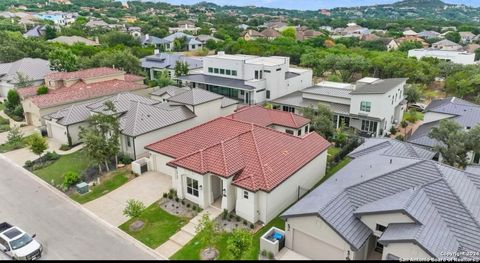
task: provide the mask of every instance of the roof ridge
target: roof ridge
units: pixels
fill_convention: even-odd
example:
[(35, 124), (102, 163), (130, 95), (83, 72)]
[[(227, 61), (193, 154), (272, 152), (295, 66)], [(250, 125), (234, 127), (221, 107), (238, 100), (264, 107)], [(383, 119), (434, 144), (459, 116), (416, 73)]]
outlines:
[(229, 174), (228, 173), (228, 169), (226, 160), (225, 151), (224, 145), (224, 141), (223, 140), (219, 143), (221, 143), (221, 147), (224, 166), (225, 171), (225, 175)]
[(200, 157), (200, 165), (202, 173), (205, 172), (205, 168), (203, 160), (203, 150), (201, 150), (199, 151)]
[[(131, 101), (130, 104), (130, 109), (132, 106), (134, 107), (134, 111), (133, 126), (132, 124), (133, 130), (133, 134), (136, 134), (136, 125), (138, 114), (138, 106), (138, 102), (134, 101)], [(133, 104), (137, 104), (137, 105), (131, 105)]]
[(290, 117), (291, 117), (294, 124), (294, 125), (298, 126), (298, 125), (294, 117), (293, 113), (290, 112)]
[(267, 189), (269, 188), (269, 184), (266, 178), (266, 176), (263, 162), (260, 155), (258, 148), (258, 145), (256, 139), (254, 135), (254, 131), (252, 128), (251, 133), (254, 144), (255, 151), (261, 167), (262, 174), (265, 184), (265, 185)]

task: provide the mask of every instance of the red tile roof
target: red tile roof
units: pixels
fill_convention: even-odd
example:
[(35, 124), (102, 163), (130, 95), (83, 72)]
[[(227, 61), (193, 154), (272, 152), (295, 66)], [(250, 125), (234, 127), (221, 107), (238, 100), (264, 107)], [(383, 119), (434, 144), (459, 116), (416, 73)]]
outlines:
[(278, 110), (274, 110), (266, 109), (260, 106), (252, 106), (248, 107), (243, 107), (236, 110), (236, 112), (226, 117), (232, 119), (244, 121), (257, 124), (263, 126), (277, 125), (287, 127), (299, 129), (310, 122), (310, 120), (299, 115), (292, 113)]
[(152, 151), (175, 158), (169, 165), (188, 169), (201, 174), (212, 173), (222, 177), (233, 177), (233, 185), (252, 191), (260, 190), (269, 192), (327, 149), (331, 144), (316, 133), (311, 133), (301, 138), (297, 137), (255, 124), (240, 121), (225, 117), (221, 117), (145, 147)]
[(125, 81), (131, 82), (135, 82), (140, 81), (145, 79), (145, 77), (131, 74), (125, 74), (126, 75), (124, 77)]
[(40, 86), (29, 86), (31, 87), (19, 88), (17, 89), (17, 93), (21, 96), (19, 97), (25, 98), (37, 95), (37, 91), (39, 87)]
[(111, 68), (107, 67), (101, 67), (97, 68), (94, 68), (88, 69), (72, 72), (60, 72), (50, 73), (44, 77), (53, 80), (77, 79), (82, 79), (94, 77), (106, 76), (115, 74), (124, 73), (124, 72), (118, 69)]
[(54, 90), (50, 90), (48, 94), (34, 96), (30, 98), (32, 102), (40, 108), (46, 108), (59, 105), (67, 104), (72, 102), (81, 101), (94, 98), (98, 98), (123, 92), (131, 91), (144, 88), (144, 85), (133, 82), (118, 80), (111, 80), (88, 84), (80, 81), (69, 87), (65, 87)]

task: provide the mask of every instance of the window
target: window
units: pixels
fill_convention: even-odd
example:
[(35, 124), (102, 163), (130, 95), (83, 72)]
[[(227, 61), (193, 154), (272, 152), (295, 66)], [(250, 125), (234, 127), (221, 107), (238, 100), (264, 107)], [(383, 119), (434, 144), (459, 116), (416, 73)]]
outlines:
[(297, 136), (301, 136), (302, 130), (300, 129), (299, 131), (298, 129)]
[(296, 110), (292, 107), (288, 106), (282, 106), (282, 110), (288, 112), (293, 112)]
[(366, 120), (362, 120), (362, 124), (361, 129), (362, 131), (371, 132), (376, 132), (377, 130), (377, 122)]
[(271, 71), (269, 70), (264, 70), (264, 73), (271, 73)]
[(245, 91), (244, 90), (240, 90), (240, 95), (244, 95)]
[(198, 185), (198, 181), (194, 179), (187, 177), (187, 193), (194, 196), (198, 197), (199, 196)]
[(232, 70), (232, 76), (237, 76), (237, 71), (236, 70)]
[(287, 134), (289, 134), (293, 135), (294, 133), (294, 131), (292, 130), (287, 129), (285, 130)]
[(248, 191), (244, 191), (243, 194), (244, 199), (248, 199), (249, 195)]
[[(273, 105), (273, 109), (276, 110), (280, 110), (280, 105)], [(267, 92), (268, 92), (268, 91), (267, 90)]]
[(376, 230), (382, 232), (384, 232), (386, 229), (386, 227), (382, 225), (378, 224), (376, 224)]
[(305, 132), (304, 130), (305, 134), (308, 133), (308, 126), (309, 125), (305, 126)]
[(226, 71), (226, 75), (231, 75), (231, 70), (227, 69)]
[(266, 99), (270, 99), (270, 90), (267, 90), (266, 93)]
[(127, 142), (127, 146), (130, 147), (131, 147), (130, 137), (126, 136)]
[(281, 68), (277, 68), (276, 71), (281, 71)]
[(219, 69), (218, 68), (214, 68), (214, 73), (217, 74), (219, 73)]
[(371, 108), (371, 102), (362, 101), (360, 107), (360, 111), (369, 112), (370, 112)]
[(208, 70), (209, 73), (213, 73), (213, 68), (209, 67)]
[(220, 74), (225, 74), (225, 69), (220, 69)]

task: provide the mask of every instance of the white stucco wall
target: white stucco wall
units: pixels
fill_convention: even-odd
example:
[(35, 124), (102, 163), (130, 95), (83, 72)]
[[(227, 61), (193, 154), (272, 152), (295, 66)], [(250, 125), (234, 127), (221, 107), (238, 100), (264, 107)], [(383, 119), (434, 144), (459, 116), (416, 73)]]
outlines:
[(410, 260), (421, 259), (428, 260), (433, 258), (421, 248), (418, 246), (412, 243), (391, 243), (383, 247), (383, 249), (382, 260), (386, 260), (388, 254), (391, 254), (400, 258), (401, 259)]
[(314, 94), (306, 93), (302, 93), (302, 97), (306, 99), (309, 99), (318, 101), (322, 101), (330, 103), (335, 103), (347, 105), (350, 105), (350, 99), (346, 98), (341, 98), (337, 97), (329, 96)]
[(68, 144), (67, 129), (66, 127), (58, 124), (53, 121), (45, 120), (46, 125), (47, 129), (48, 137), (53, 138), (63, 144)]
[[(204, 208), (208, 207), (209, 203), (209, 196), (208, 194), (210, 190), (209, 177), (207, 176), (201, 175), (189, 170), (178, 167), (176, 173), (174, 180), (172, 180), (172, 183), (177, 190), (177, 194), (179, 198), (184, 198), (193, 202), (199, 205), (199, 207)], [(197, 197), (188, 193), (187, 192), (187, 177), (191, 178), (198, 181), (198, 188), (199, 196)]]
[(363, 215), (359, 218), (364, 224), (370, 228), (377, 237), (381, 236), (382, 232), (378, 231), (376, 231), (376, 225), (378, 224), (387, 227), (389, 224), (394, 223), (414, 223), (414, 222), (408, 215), (400, 213), (401, 212), (397, 212), (393, 213), (387, 213), (377, 214)]
[(174, 159), (168, 156), (153, 152), (150, 152), (153, 165), (153, 170), (156, 171), (172, 176), (172, 182), (175, 175), (175, 168), (171, 167), (166, 164)]
[(434, 57), (439, 59), (444, 60), (450, 61), (454, 63), (466, 65), (475, 64), (475, 54), (466, 53), (457, 51), (432, 50), (422, 49), (412, 49), (414, 50), (409, 50), (408, 55), (410, 57), (415, 57), (418, 59), (425, 57)]
[[(258, 208), (258, 204), (259, 192), (256, 193), (249, 191), (236, 187), (236, 203), (235, 207), (237, 215), (238, 215), (244, 219), (252, 223), (256, 223), (258, 216), (256, 215)], [(244, 192), (245, 190), (248, 194), (248, 199), (244, 198)]]

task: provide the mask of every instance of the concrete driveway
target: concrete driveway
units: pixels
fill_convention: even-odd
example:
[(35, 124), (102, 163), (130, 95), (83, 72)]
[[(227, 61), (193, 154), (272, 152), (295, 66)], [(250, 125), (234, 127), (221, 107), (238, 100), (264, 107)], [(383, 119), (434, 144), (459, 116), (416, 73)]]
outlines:
[(135, 199), (144, 203), (147, 207), (162, 197), (163, 193), (168, 192), (171, 187), (171, 177), (162, 173), (154, 172), (147, 172), (129, 182), (117, 189), (97, 199), (83, 205), (98, 216), (114, 226), (118, 226), (129, 219), (122, 214), (128, 199)]

